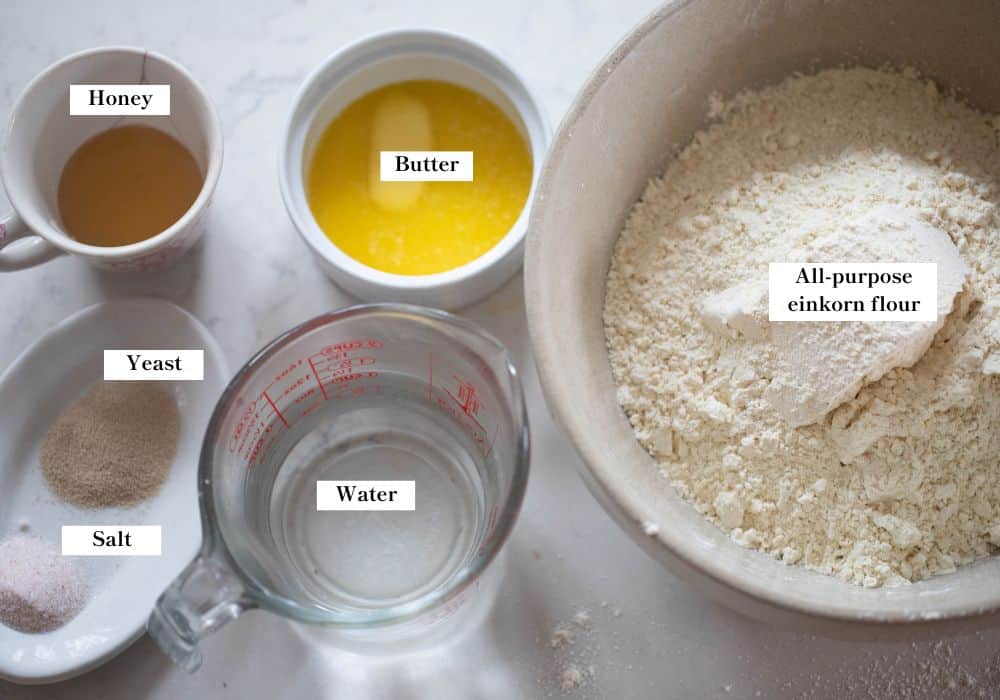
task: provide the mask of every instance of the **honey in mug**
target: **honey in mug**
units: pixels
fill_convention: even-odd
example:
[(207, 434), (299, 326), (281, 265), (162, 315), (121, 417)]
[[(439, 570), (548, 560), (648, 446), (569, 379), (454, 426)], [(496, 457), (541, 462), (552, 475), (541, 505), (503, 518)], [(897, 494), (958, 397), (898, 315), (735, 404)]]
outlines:
[(140, 125), (126, 125), (100, 132), (83, 143), (72, 155), (63, 169), (58, 188), (58, 207), (64, 230), (78, 242), (98, 246), (124, 246), (150, 238), (165, 230), (182, 217), (195, 201), (203, 185), (204, 176), (191, 152), (174, 137), (158, 129)]

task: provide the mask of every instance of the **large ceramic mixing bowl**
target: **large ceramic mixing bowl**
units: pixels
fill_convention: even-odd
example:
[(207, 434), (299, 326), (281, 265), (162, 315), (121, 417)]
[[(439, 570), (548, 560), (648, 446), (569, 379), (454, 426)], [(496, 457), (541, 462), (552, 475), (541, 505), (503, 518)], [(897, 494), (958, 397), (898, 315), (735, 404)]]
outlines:
[[(942, 621), (954, 628), (1000, 623), (1000, 556), (984, 560), (950, 574), (902, 587), (866, 589), (804, 569), (785, 565), (763, 554), (740, 547), (677, 495), (635, 438), (616, 398), (602, 324), (604, 283), (614, 245), (627, 213), (648, 182), (704, 122), (710, 93), (729, 95), (744, 88), (776, 82), (794, 71), (847, 63), (911, 65), (967, 97), (972, 104), (987, 111), (1000, 112), (1000, 55), (995, 28), (1000, 27), (1000, 3), (983, 1), (939, 2), (935, 0), (690, 0), (667, 3), (630, 33), (594, 72), (564, 120), (544, 169), (529, 227), (525, 276), (529, 323), (542, 382), (550, 408), (584, 460), (587, 485), (606, 509), (649, 553), (707, 593), (751, 615), (831, 634), (892, 636), (942, 632)], [(643, 521), (660, 524), (654, 537), (643, 533)]]

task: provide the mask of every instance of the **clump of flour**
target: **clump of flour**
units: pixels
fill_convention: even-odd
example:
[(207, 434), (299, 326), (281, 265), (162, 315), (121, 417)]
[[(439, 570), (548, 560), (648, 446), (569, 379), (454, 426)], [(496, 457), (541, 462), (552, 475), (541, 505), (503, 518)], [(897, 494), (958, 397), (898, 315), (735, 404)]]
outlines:
[[(619, 398), (641, 443), (655, 458), (679, 492), (741, 544), (771, 553), (777, 558), (869, 586), (915, 581), (988, 555), (1000, 545), (1000, 204), (1000, 119), (979, 113), (915, 74), (855, 68), (791, 77), (781, 84), (711, 105), (716, 122), (697, 134), (661, 177), (653, 179), (630, 215), (618, 243), (608, 277), (604, 321)], [(771, 262), (808, 259), (816, 244), (843, 235), (845, 221), (858, 220), (883, 206), (946, 234), (968, 268), (959, 294), (920, 358), (879, 370), (870, 381), (831, 402), (828, 408), (782, 418), (779, 385), (772, 387), (781, 359), (754, 300)], [(719, 311), (705, 315), (706, 299)]]
[[(556, 684), (563, 691), (577, 690), (587, 686), (596, 676), (595, 666), (591, 662), (595, 654), (595, 649), (589, 644), (594, 621), (589, 610), (581, 608), (574, 612), (569, 622), (559, 622), (552, 628), (547, 645), (554, 651), (556, 664), (554, 669)], [(603, 602), (602, 607), (608, 606)]]

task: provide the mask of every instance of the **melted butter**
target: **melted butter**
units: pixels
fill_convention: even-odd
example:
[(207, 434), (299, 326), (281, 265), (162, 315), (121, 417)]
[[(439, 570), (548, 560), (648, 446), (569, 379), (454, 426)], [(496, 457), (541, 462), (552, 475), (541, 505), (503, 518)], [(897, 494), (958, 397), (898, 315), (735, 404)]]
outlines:
[(421, 100), (405, 95), (390, 94), (381, 99), (376, 105), (374, 113), (368, 172), (369, 180), (369, 193), (373, 201), (382, 208), (390, 211), (403, 212), (417, 204), (426, 183), (420, 182), (387, 182), (380, 179), (380, 150), (433, 150), (433, 140), (430, 112)]
[[(331, 241), (351, 257), (375, 269), (398, 274), (419, 275), (447, 271), (474, 260), (495, 246), (515, 223), (527, 200), (532, 178), (532, 158), (527, 145), (514, 123), (496, 105), (473, 91), (449, 83), (421, 80), (392, 84), (369, 93), (347, 107), (324, 131), (310, 165), (307, 180), (307, 198), (317, 223)], [(474, 180), (470, 182), (382, 182), (379, 177), (379, 152), (383, 150), (413, 150), (474, 151)]]

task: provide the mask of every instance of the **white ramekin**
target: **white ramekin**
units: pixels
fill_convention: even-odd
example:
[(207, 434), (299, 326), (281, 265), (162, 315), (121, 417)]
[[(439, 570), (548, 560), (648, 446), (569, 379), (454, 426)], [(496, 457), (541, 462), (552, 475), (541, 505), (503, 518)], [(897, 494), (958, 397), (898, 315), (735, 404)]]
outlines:
[[(335, 52), (307, 78), (294, 99), (279, 156), (279, 176), (282, 195), (291, 220), (328, 275), (347, 292), (366, 301), (400, 301), (450, 309), (465, 306), (485, 297), (509, 279), (520, 268), (530, 205), (552, 132), (539, 104), (523, 80), (508, 63), (492, 51), (464, 37), (438, 30), (408, 29), (369, 35)], [(452, 270), (428, 275), (399, 275), (376, 270), (346, 255), (324, 235), (314, 218), (305, 195), (305, 175), (319, 139), (327, 125), (352, 102), (385, 84), (414, 79), (434, 79), (450, 82), (474, 90), (491, 100), (513, 120), (529, 144), (533, 159), (532, 189), (520, 217), (504, 237), (484, 255)]]

